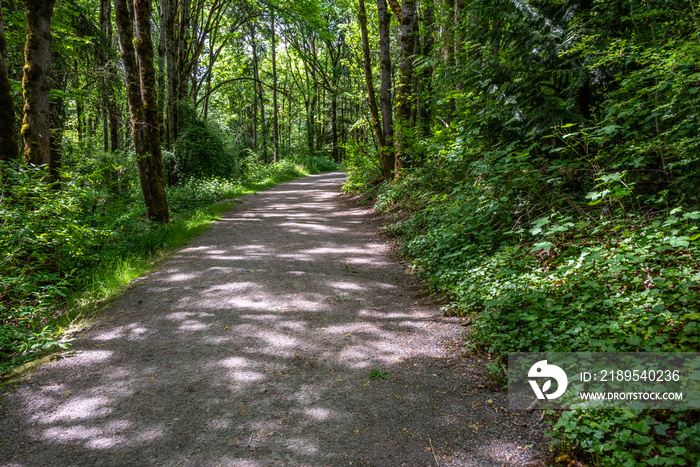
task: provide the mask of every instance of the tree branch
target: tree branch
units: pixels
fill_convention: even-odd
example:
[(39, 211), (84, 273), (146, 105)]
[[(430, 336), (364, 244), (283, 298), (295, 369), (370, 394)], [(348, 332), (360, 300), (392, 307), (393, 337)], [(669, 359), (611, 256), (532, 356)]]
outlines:
[(389, 5), (397, 20), (398, 20), (399, 24), (401, 24), (402, 20), (402, 9), (400, 5), (397, 0), (387, 0)]
[[(248, 77), (239, 77), (225, 80), (219, 83), (213, 87), (206, 93), (196, 101), (196, 107), (205, 99), (221, 87), (232, 82), (239, 81), (247, 80), (256, 82), (272, 90), (276, 90), (274, 87), (254, 78)], [(277, 91), (289, 98), (290, 97), (285, 90), (278, 88), (277, 87)]]

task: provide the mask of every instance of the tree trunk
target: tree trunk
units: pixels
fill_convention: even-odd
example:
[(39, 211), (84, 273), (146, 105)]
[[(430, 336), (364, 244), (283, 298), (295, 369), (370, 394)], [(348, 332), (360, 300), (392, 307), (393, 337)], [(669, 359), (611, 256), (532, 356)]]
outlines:
[(397, 0), (388, 0), (389, 5), (396, 18), (400, 25), (402, 22), (402, 9)]
[[(104, 41), (97, 58), (102, 65), (106, 69), (108, 65), (108, 57), (105, 48), (111, 46), (110, 36), (111, 28), (111, 5), (110, 0), (100, 0), (99, 13), (100, 32)], [(103, 132), (103, 148), (105, 152), (109, 151), (110, 123), (110, 103), (109, 76), (103, 76), (100, 83), (101, 105)]]
[[(179, 128), (182, 124), (182, 104), (187, 95), (189, 71), (187, 64), (190, 29), (191, 0), (166, 0), (172, 2), (173, 9), (169, 13), (172, 24), (172, 44), (173, 67), (172, 74), (169, 70), (167, 75), (172, 76), (172, 83), (167, 85), (172, 87), (172, 98), (168, 97), (168, 102), (171, 107), (171, 113), (168, 132), (169, 132), (168, 142), (172, 147), (178, 136)], [(176, 10), (179, 14), (179, 18), (175, 15)], [(179, 19), (179, 23), (174, 22)]]
[(257, 132), (258, 112), (257, 114), (258, 106), (257, 108), (258, 96), (258, 72), (257, 51), (255, 37), (255, 24), (251, 22), (250, 26), (252, 54), (253, 54), (253, 78), (254, 76), (253, 86), (252, 111), (253, 111), (252, 126), (252, 145), (253, 151), (257, 151), (258, 143)]
[(399, 177), (401, 170), (407, 166), (407, 156), (408, 144), (411, 134), (410, 122), (413, 103), (412, 87), (413, 81), (413, 65), (411, 56), (414, 49), (415, 21), (415, 14), (416, 0), (404, 0), (402, 6), (400, 66), (398, 71), (399, 75), (399, 82), (396, 92), (396, 130), (395, 153), (395, 177)]
[(347, 134), (347, 128), (345, 116), (345, 112), (347, 104), (347, 100), (343, 97), (341, 104), (341, 123), (342, 121), (341, 130), (341, 143), (342, 141), (341, 150), (341, 160), (344, 160), (346, 156)]
[(167, 37), (165, 33), (167, 16), (169, 14), (164, 12), (167, 7), (166, 2), (162, 0), (159, 3), (159, 32), (157, 50), (157, 62), (158, 66), (157, 83), (157, 93), (158, 111), (159, 129), (161, 137), (161, 141), (166, 141), (166, 145), (168, 140), (167, 129), (167, 119), (165, 118), (166, 100), (166, 79), (166, 45)]
[(4, 122), (0, 127), (0, 160), (15, 160), (18, 156), (18, 148), (15, 133), (15, 118), (14, 105), (12, 91), (9, 80), (6, 57), (7, 56), (2, 15), (2, 6), (0, 2), (0, 122)]
[[(415, 72), (412, 75), (412, 87), (411, 94), (413, 97), (413, 103), (411, 107), (410, 126), (415, 128), (417, 120), (417, 112), (420, 98), (421, 80), (421, 75)], [(418, 11), (416, 11), (415, 15), (413, 35), (413, 47), (411, 52), (411, 56), (417, 56), (420, 52), (420, 38), (421, 34), (420, 27), (420, 19), (418, 15)]]
[(169, 217), (164, 181), (158, 122), (155, 69), (153, 63), (153, 45), (151, 37), (150, 20), (152, 4), (150, 0), (133, 0), (136, 31), (136, 49), (134, 49), (134, 37), (133, 26), (125, 0), (114, 0), (115, 15), (120, 45), (127, 94), (132, 124), (133, 136), (138, 162), (139, 176), (149, 219), (158, 222), (167, 222)]
[[(318, 94), (316, 88), (316, 81), (312, 80), (309, 84), (311, 91), (311, 101), (309, 104), (309, 129), (311, 137), (309, 144), (310, 155), (312, 156), (316, 155), (316, 149), (318, 145), (319, 136), (316, 131), (316, 107), (318, 104)], [(313, 78), (314, 74), (312, 69), (311, 75)]]
[[(108, 84), (108, 105), (109, 117), (110, 139), (110, 152), (117, 152), (120, 148), (119, 141), (121, 113), (121, 107), (112, 91), (114, 87), (118, 86), (118, 80), (116, 76), (117, 70), (113, 68), (110, 63), (110, 78)], [(106, 21), (104, 30), (108, 43), (111, 48), (115, 48), (119, 45), (113, 35), (111, 4), (109, 6), (109, 17)], [(110, 1), (106, 0), (109, 5)], [(114, 76), (111, 72), (114, 71)]]
[[(422, 69), (420, 88), (421, 88), (419, 106), (419, 119), (423, 137), (428, 137), (430, 134), (432, 115), (431, 116), (432, 104), (431, 100), (432, 96), (432, 78), (433, 70), (432, 66), (427, 65)], [(434, 5), (433, 0), (426, 0), (423, 5), (424, 17), (424, 27), (425, 27), (422, 51), (422, 55), (427, 59), (431, 59), (434, 43), (433, 39), (434, 25)]]
[(393, 124), (392, 95), (391, 97), (392, 79), (390, 37), (390, 32), (391, 14), (388, 12), (386, 0), (377, 0), (379, 31), (379, 44), (381, 75), (380, 100), (380, 104), (382, 115), (382, 124), (384, 144), (387, 149), (385, 153), (387, 166), (393, 168), (395, 163), (394, 158)]
[[(462, 12), (464, 8), (464, 4), (463, 0), (455, 0), (454, 5), (454, 27), (455, 31), (454, 38), (454, 55), (453, 53), (455, 69), (459, 70), (463, 53), (463, 43), (461, 30), (462, 26), (463, 15)], [(455, 90), (461, 93), (462, 87), (461, 80), (457, 79), (455, 85)], [(455, 110), (459, 110), (457, 108), (455, 102)]]
[(393, 168), (393, 160), (389, 160), (386, 148), (386, 143), (379, 118), (379, 113), (377, 105), (372, 74), (367, 25), (366, 10), (364, 0), (359, 0), (359, 13), (358, 18), (361, 32), (364, 66), (365, 81), (368, 94), (368, 100), (370, 111), (371, 121), (378, 149), (380, 168), (382, 175), (385, 179), (390, 179)]
[(76, 98), (76, 119), (77, 125), (78, 141), (82, 143), (83, 137), (83, 119), (84, 119), (82, 98), (79, 94)]
[[(446, 10), (447, 10), (445, 15), (446, 19), (443, 29), (444, 33), (444, 59), (448, 77), (453, 75), (455, 71), (454, 37), (455, 39), (454, 28), (455, 30), (454, 22), (455, 0), (445, 0), (444, 2)], [(445, 120), (451, 121), (456, 109), (455, 99), (451, 98), (447, 101), (445, 116)]]
[(165, 144), (166, 148), (171, 149), (177, 137), (177, 126), (176, 122), (177, 110), (177, 56), (175, 18), (175, 10), (174, 6), (175, 0), (161, 0), (162, 29), (161, 34), (163, 34), (165, 39), (164, 43), (166, 67), (166, 104), (165, 115), (166, 139)]
[[(60, 183), (57, 183), (60, 179), (59, 171), (61, 163), (61, 146), (63, 138), (63, 129), (65, 118), (65, 109), (63, 97), (57, 97), (50, 102), (50, 124), (51, 128), (50, 133), (50, 156), (49, 171), (51, 180), (55, 182), (54, 187), (56, 189), (60, 188)], [(65, 82), (58, 88), (65, 92)]]
[(179, 8), (180, 20), (178, 36), (178, 48), (177, 74), (176, 125), (179, 125), (180, 113), (179, 107), (181, 102), (187, 95), (189, 72), (187, 64), (188, 60), (188, 52), (191, 22), (190, 18), (191, 10), (191, 0), (181, 0)]
[(255, 26), (251, 26), (253, 59), (254, 73), (256, 93), (259, 99), (260, 109), (260, 122), (261, 130), (262, 148), (263, 152), (262, 157), (263, 162), (268, 162), (267, 149), (267, 132), (265, 120), (263, 88), (259, 80), (258, 60), (257, 51), (257, 42)]
[(21, 131), (24, 141), (24, 161), (38, 166), (45, 165), (48, 172), (50, 163), (50, 105), (51, 39), (50, 25), (56, 0), (26, 0), (26, 27), (25, 62), (22, 83), (24, 97), (25, 101), (23, 123)]
[(120, 113), (115, 104), (114, 106), (110, 108), (110, 116), (109, 114), (110, 122), (110, 150), (113, 152), (117, 152), (119, 149), (119, 135), (120, 117)]
[(331, 127), (332, 149), (332, 157), (335, 162), (340, 162), (340, 158), (338, 146), (337, 121), (337, 96), (335, 92), (331, 92)]
[(252, 133), (251, 138), (253, 151), (257, 151), (257, 119), (258, 121), (257, 112), (257, 82), (253, 82), (253, 96), (251, 102), (253, 116), (252, 114), (252, 123), (251, 127)]
[[(214, 44), (215, 42), (215, 33), (211, 33), (209, 36), (209, 48), (208, 67), (205, 84), (205, 95), (204, 110), (203, 114), (205, 121), (208, 117), (210, 98), (210, 94), (213, 71), (215, 60)], [(196, 92), (195, 95), (196, 98)]]
[(277, 86), (276, 54), (276, 42), (275, 19), (275, 14), (272, 8), (270, 13), (271, 17), (271, 26), (272, 48), (272, 62), (273, 84), (273, 131), (274, 145), (273, 162), (277, 161), (279, 157), (279, 140), (278, 117)]

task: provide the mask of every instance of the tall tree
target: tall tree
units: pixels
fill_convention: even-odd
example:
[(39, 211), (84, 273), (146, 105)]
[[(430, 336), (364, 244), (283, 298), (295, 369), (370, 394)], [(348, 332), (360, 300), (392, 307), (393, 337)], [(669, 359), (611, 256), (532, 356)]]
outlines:
[(17, 142), (15, 138), (15, 117), (13, 97), (8, 74), (6, 45), (2, 13), (2, 5), (0, 1), (0, 121), (4, 123), (0, 127), (0, 160), (12, 160), (17, 158), (18, 154)]
[(256, 30), (255, 25), (251, 23), (250, 27), (252, 40), (252, 49), (253, 59), (254, 77), (255, 81), (254, 86), (257, 95), (259, 99), (260, 109), (260, 121), (262, 136), (261, 134), (263, 155), (263, 161), (267, 163), (267, 130), (265, 121), (264, 100), (264, 96), (263, 87), (259, 79), (259, 67), (257, 43)]
[(414, 97), (412, 93), (413, 81), (413, 61), (412, 56), (415, 46), (416, 0), (404, 0), (401, 9), (401, 32), (400, 36), (401, 42), (399, 74), (399, 81), (396, 91), (396, 130), (395, 153), (395, 176), (399, 177), (402, 169), (407, 166), (407, 156), (408, 144), (411, 134), (410, 123)]
[(380, 169), (384, 178), (388, 180), (391, 176), (393, 168), (393, 161), (387, 160), (386, 143), (379, 118), (379, 113), (375, 93), (372, 75), (371, 60), (368, 35), (366, 11), (364, 0), (359, 0), (359, 11), (358, 18), (361, 32), (363, 55), (365, 80), (368, 94), (368, 100), (370, 111), (371, 121), (379, 153)]
[(45, 165), (48, 172), (51, 158), (50, 143), (50, 95), (51, 83), (50, 79), (51, 67), (51, 21), (56, 0), (25, 0), (26, 22), (25, 62), (22, 83), (24, 99), (25, 100), (23, 122), (21, 133), (24, 141), (24, 154), (25, 162), (40, 166)]
[(177, 110), (177, 52), (176, 29), (176, 0), (161, 0), (160, 4), (161, 24), (161, 32), (163, 44), (163, 52), (165, 56), (166, 78), (165, 91), (166, 112), (165, 123), (166, 147), (171, 148), (175, 141), (177, 134), (177, 120), (176, 116)]
[(380, 96), (380, 104), (382, 115), (382, 122), (383, 138), (387, 149), (385, 153), (387, 165), (393, 168), (395, 163), (394, 158), (393, 125), (392, 92), (392, 71), (390, 41), (390, 36), (391, 14), (388, 12), (386, 0), (377, 0), (378, 16), (379, 48), (381, 77)]
[(138, 160), (139, 176), (149, 219), (159, 222), (167, 222), (169, 218), (163, 171), (159, 126), (153, 46), (150, 24), (152, 5), (150, 0), (133, 0), (136, 36), (136, 49), (134, 49), (134, 29), (126, 0), (113, 0), (127, 94), (131, 118), (134, 143)]
[(419, 91), (418, 114), (422, 135), (427, 138), (430, 134), (431, 121), (432, 115), (431, 116), (432, 79), (433, 69), (431, 61), (434, 42), (433, 38), (434, 22), (434, 0), (425, 0), (422, 6), (424, 18), (423, 19), (424, 29), (423, 34), (422, 55), (425, 59), (426, 63), (423, 67), (420, 76)]
[(273, 89), (272, 88), (273, 96), (273, 133), (274, 143), (273, 162), (277, 161), (279, 157), (279, 138), (278, 115), (277, 88), (278, 87), (277, 76), (276, 49), (275, 11), (271, 5), (270, 13), (271, 17), (272, 59)]

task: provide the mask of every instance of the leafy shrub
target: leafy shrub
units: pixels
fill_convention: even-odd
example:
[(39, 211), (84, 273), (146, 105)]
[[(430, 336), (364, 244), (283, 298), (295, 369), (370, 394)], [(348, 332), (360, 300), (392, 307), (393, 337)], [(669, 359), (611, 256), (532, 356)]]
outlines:
[(343, 189), (346, 191), (365, 191), (373, 185), (377, 184), (382, 180), (381, 173), (376, 157), (368, 152), (362, 143), (352, 140), (345, 145), (346, 155), (345, 162), (348, 167), (347, 179)]
[(663, 466), (695, 466), (700, 460), (700, 426), (692, 412), (650, 411), (624, 409), (612, 410), (564, 411), (557, 418), (549, 435), (555, 445), (556, 450), (572, 444), (596, 465), (613, 466), (640, 467), (656, 465)]
[(172, 211), (176, 213), (185, 211), (193, 208), (210, 204), (219, 200), (236, 196), (241, 194), (243, 187), (239, 182), (221, 178), (214, 177), (206, 179), (189, 179), (178, 185), (167, 187), (167, 197), (169, 205)]
[[(503, 358), (513, 351), (699, 351), (700, 337), (697, 322), (700, 317), (700, 268), (696, 259), (700, 252), (700, 214), (694, 194), (692, 200), (667, 193), (637, 195), (634, 182), (621, 171), (584, 177), (575, 163), (551, 160), (536, 147), (512, 144), (487, 150), (474, 139), (448, 140), (429, 165), (408, 170), (402, 179), (375, 187), (367, 179), (350, 182), (346, 187), (374, 194), (376, 208), (395, 217), (387, 230), (404, 238), (402, 247), (433, 290), (453, 299), (446, 308), (456, 314), (473, 316), (468, 345)], [(550, 414), (552, 443), (595, 465), (695, 465), (700, 454), (700, 425), (695, 412), (619, 411), (575, 411)]]
[(329, 158), (318, 156), (307, 156), (300, 158), (294, 158), (293, 161), (298, 165), (302, 166), (305, 170), (307, 172), (311, 174), (316, 174), (338, 170), (340, 166)]
[(275, 179), (289, 179), (296, 178), (307, 175), (303, 167), (294, 163), (291, 159), (286, 159), (273, 164), (265, 164), (250, 162), (248, 171), (245, 178), (247, 182), (254, 183), (261, 183)]
[(227, 149), (224, 139), (220, 131), (212, 127), (210, 123), (199, 118), (191, 108), (184, 106), (184, 124), (174, 145), (172, 155), (166, 154), (164, 162), (166, 170), (178, 180), (184, 180), (190, 178), (199, 178), (214, 177), (229, 178), (238, 175), (242, 169), (239, 159)]
[(55, 327), (50, 326), (53, 303), (61, 300), (76, 283), (77, 271), (100, 262), (99, 247), (111, 236), (110, 222), (104, 222), (105, 214), (101, 208), (104, 198), (99, 184), (100, 174), (62, 176), (63, 188), (58, 190), (44, 180), (44, 171), (31, 167), (21, 167), (14, 162), (3, 165), (3, 198), (0, 204), (0, 219), (4, 220), (0, 234), (0, 310), (0, 360), (60, 344), (56, 339), (59, 333)]

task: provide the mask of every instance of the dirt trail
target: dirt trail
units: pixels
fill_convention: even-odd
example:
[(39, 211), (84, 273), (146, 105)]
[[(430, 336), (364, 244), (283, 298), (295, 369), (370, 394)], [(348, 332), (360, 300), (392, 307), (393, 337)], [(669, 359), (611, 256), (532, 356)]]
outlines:
[[(29, 467), (83, 465), (110, 466), (248, 466), (347, 465), (394, 466), (505, 466), (540, 465), (534, 454), (541, 441), (537, 414), (516, 416), (503, 411), (507, 395), (484, 377), (476, 358), (460, 358), (457, 320), (442, 317), (438, 307), (421, 293), (418, 283), (393, 256), (391, 247), (378, 232), (378, 223), (371, 211), (339, 196), (344, 174), (338, 172), (299, 179), (247, 197), (207, 230), (116, 299), (91, 328), (81, 333), (66, 357), (44, 365), (24, 381), (3, 390), (0, 396), (0, 465)], [(371, 370), (386, 372), (384, 379), (370, 380)]]

